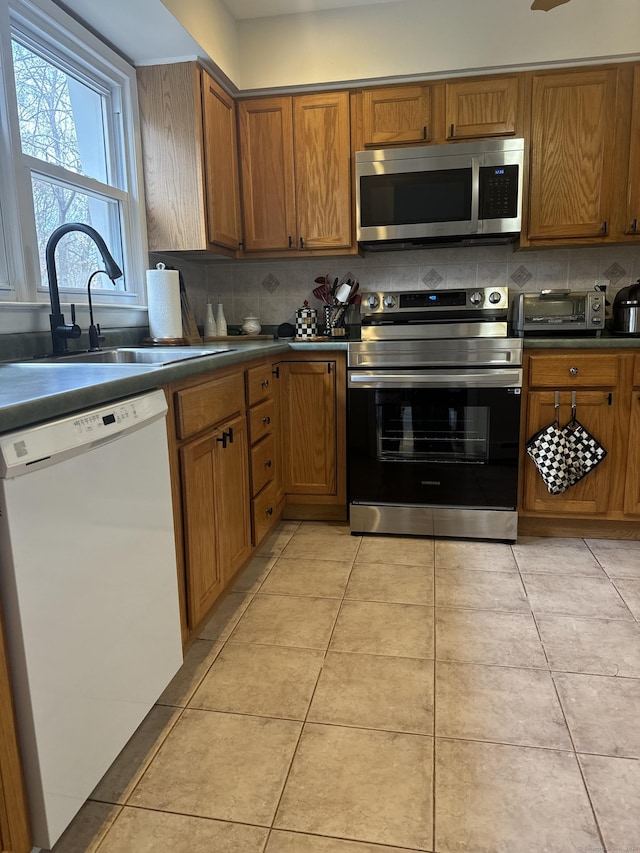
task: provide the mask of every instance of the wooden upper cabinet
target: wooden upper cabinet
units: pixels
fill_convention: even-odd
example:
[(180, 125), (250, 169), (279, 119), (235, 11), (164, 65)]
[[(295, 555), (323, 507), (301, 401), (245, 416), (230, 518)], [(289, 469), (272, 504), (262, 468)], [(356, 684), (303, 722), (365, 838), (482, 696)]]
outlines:
[(587, 238), (604, 237), (610, 227), (615, 135), (617, 70), (604, 67), (596, 70), (561, 73), (537, 74), (533, 76), (532, 129), (529, 230), (529, 239)]
[(515, 135), (517, 130), (518, 100), (519, 79), (515, 75), (496, 78), (453, 82), (445, 84), (445, 122), (447, 139), (464, 139)]
[(629, 154), (629, 172), (627, 201), (624, 232), (640, 238), (640, 66), (636, 66), (634, 70), (632, 94), (631, 120)]
[(210, 243), (237, 249), (241, 241), (238, 178), (236, 123), (236, 110), (234, 100), (218, 86), (208, 73), (202, 70), (202, 100), (204, 143), (207, 226), (208, 239)]
[(255, 99), (239, 102), (239, 116), (245, 251), (275, 251), (287, 253), (291, 251), (347, 248), (351, 246), (350, 110), (348, 92), (265, 99)]
[(347, 92), (297, 96), (293, 100), (294, 134), (294, 163), (298, 241), (298, 248), (317, 249), (345, 248), (351, 246), (351, 212), (350, 125), (349, 96)]
[(217, 250), (229, 255), (238, 253), (238, 222), (237, 153), (235, 143), (235, 120), (233, 102), (194, 61), (141, 67), (137, 70), (149, 251)]
[(293, 164), (293, 140), (292, 107), (291, 98), (270, 98), (240, 101), (238, 106), (241, 164), (241, 188), (243, 208), (245, 251), (287, 250), (293, 248), (296, 238), (295, 202)]
[(411, 143), (428, 141), (432, 135), (431, 96), (431, 87), (426, 85), (411, 85), (413, 86), (383, 87), (363, 91), (363, 144), (381, 146), (397, 143)]

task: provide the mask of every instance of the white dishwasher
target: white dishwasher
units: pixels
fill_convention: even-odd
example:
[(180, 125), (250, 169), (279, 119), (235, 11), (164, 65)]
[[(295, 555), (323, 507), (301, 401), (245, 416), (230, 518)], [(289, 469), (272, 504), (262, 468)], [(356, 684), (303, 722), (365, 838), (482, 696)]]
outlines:
[(182, 654), (166, 427), (166, 399), (160, 390), (26, 429), (0, 435), (0, 584), (34, 845), (51, 848), (182, 664)]

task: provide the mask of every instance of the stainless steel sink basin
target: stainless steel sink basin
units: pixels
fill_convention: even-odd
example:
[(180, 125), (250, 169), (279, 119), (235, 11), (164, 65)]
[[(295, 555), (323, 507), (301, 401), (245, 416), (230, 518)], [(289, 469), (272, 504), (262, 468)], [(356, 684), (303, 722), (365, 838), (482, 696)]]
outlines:
[(38, 359), (31, 363), (52, 363), (59, 364), (72, 363), (132, 365), (142, 365), (161, 366), (177, 362), (210, 356), (227, 352), (231, 352), (234, 348), (224, 347), (202, 349), (193, 347), (119, 347), (91, 352), (85, 352), (71, 353), (63, 356)]

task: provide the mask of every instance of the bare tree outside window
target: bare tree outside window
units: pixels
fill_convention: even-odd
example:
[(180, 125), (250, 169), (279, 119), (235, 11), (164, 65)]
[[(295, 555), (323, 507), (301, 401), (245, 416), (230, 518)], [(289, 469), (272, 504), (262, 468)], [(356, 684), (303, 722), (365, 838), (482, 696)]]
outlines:
[[(12, 43), (22, 153), (43, 163), (40, 170), (35, 163), (31, 170), (34, 209), (42, 282), (46, 287), (45, 248), (52, 231), (64, 223), (76, 221), (91, 225), (103, 236), (116, 259), (121, 256), (118, 201), (86, 187), (90, 181), (110, 184), (104, 95), (13, 38)], [(94, 243), (84, 234), (72, 232), (61, 240), (56, 253), (57, 266), (61, 288), (85, 288), (89, 275), (101, 266), (101, 260)], [(80, 186), (74, 183), (73, 174), (89, 179)], [(97, 278), (96, 288), (102, 286)]]

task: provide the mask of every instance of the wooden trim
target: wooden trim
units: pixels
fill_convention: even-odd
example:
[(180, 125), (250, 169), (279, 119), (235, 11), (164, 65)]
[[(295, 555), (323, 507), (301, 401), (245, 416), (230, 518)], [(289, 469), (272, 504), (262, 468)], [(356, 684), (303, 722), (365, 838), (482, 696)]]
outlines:
[(31, 848), (31, 842), (25, 793), (17, 741), (15, 716), (11, 696), (10, 682), (6, 652), (6, 644), (2, 616), (0, 611), (0, 843), (3, 853), (27, 853)]
[(636, 521), (626, 521), (622, 520), (544, 517), (519, 514), (518, 521), (518, 536), (571, 537), (603, 539), (615, 539), (640, 540), (640, 524)]

